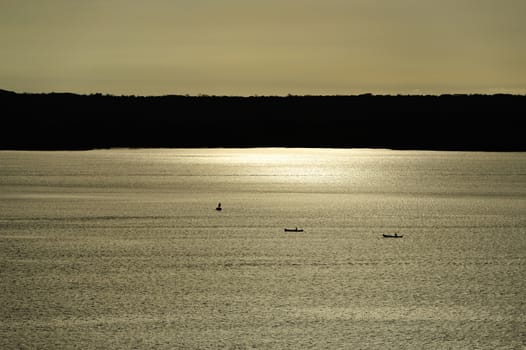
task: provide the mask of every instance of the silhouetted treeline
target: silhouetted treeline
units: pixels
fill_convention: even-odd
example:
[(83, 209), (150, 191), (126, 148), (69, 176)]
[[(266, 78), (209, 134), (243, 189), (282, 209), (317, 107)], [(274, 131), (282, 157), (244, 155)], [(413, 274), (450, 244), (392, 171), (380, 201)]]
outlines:
[(0, 105), (2, 109), (2, 121), (0, 149), (80, 149), (126, 147), (138, 148), (167, 147), (311, 147), (455, 150), (526, 151), (526, 141), (522, 127), (526, 104), (526, 95), (421, 95), (291, 96), (224, 97), (218, 96), (142, 96), (82, 95), (66, 93), (33, 94), (12, 92), (1, 90)]

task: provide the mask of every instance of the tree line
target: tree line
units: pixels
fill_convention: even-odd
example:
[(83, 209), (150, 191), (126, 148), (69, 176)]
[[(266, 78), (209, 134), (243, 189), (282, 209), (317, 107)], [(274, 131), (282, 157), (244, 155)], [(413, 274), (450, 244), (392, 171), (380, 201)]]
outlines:
[(85, 95), (66, 93), (18, 93), (0, 90), (0, 99), (3, 117), (0, 138), (0, 149), (64, 150), (127, 147), (134, 148), (227, 147), (307, 147), (451, 150), (512, 151), (526, 151), (526, 139), (521, 132), (526, 96), (501, 94), (487, 95), (471, 94), (451, 95), (394, 95), (276, 96), (199, 96), (177, 95), (153, 96), (121, 96), (97, 94)]

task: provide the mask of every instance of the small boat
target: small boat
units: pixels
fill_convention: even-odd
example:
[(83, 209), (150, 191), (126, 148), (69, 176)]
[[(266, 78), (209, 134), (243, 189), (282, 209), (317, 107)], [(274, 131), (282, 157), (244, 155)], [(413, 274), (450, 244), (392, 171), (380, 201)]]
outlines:
[(383, 237), (386, 238), (402, 238), (403, 236), (404, 235), (399, 235), (396, 233), (394, 234), (383, 234)]
[(222, 210), (221, 203), (219, 202), (216, 208), (217, 211), (221, 211)]
[(285, 228), (284, 231), (287, 232), (302, 232), (305, 230), (301, 229), (300, 229), (296, 227), (297, 228)]

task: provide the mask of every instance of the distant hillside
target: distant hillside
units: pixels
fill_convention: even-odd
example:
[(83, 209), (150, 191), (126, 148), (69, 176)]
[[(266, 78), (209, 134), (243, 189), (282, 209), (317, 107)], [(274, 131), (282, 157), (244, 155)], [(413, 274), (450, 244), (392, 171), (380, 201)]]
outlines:
[(392, 96), (365, 95), (353, 96), (292, 96), (282, 97), (270, 96), (248, 97), (194, 96), (142, 96), (80, 95), (67, 93), (31, 94), (0, 90), (0, 105), (2, 109), (2, 121), (0, 149), (82, 149), (124, 147), (140, 148), (163, 147), (301, 147), (422, 149), (447, 150), (526, 151), (526, 141), (522, 129), (526, 104), (526, 95), (451, 95), (429, 96), (406, 95)]

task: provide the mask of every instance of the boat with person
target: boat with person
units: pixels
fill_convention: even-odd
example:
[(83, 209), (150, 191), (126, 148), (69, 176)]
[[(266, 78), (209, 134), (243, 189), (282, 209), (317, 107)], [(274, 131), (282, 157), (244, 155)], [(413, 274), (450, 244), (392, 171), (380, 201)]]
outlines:
[(219, 202), (216, 208), (217, 211), (221, 211), (222, 210), (221, 203)]
[(284, 231), (287, 232), (303, 232), (304, 230), (297, 227), (293, 228), (285, 228)]
[(403, 235), (399, 235), (396, 233), (392, 234), (383, 234), (383, 237), (386, 238), (403, 238)]

